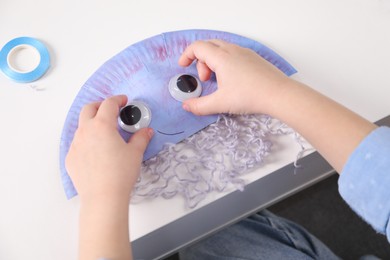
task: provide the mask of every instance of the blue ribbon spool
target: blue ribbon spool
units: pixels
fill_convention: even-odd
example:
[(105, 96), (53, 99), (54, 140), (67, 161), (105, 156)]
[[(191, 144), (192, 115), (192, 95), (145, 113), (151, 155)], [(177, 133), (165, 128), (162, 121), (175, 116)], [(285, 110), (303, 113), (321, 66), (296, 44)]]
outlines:
[[(44, 44), (36, 39), (29, 37), (20, 37), (14, 39), (10, 41), (4, 46), (0, 52), (0, 70), (2, 70), (4, 74), (12, 80), (17, 82), (24, 83), (32, 82), (42, 77), (46, 72), (50, 66), (50, 56), (48, 50)], [(14, 69), (9, 63), (9, 58), (13, 50), (23, 45), (27, 45), (32, 47), (36, 49), (40, 56), (40, 61), (37, 67), (31, 71), (27, 72), (21, 72)]]

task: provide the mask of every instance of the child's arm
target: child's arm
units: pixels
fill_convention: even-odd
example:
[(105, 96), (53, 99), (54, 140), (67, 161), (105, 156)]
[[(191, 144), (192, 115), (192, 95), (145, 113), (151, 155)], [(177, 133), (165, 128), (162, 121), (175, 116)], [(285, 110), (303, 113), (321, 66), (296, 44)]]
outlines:
[(97, 259), (102, 258), (113, 259), (131, 259), (131, 249), (129, 239), (129, 232), (128, 219), (130, 194), (133, 186), (138, 178), (143, 155), (153, 133), (150, 129), (143, 129), (134, 134), (127, 144), (117, 132), (117, 119), (119, 108), (125, 105), (127, 101), (126, 96), (114, 96), (101, 103), (95, 103), (85, 106), (80, 114), (79, 125), (66, 159), (66, 166), (69, 174), (79, 194), (81, 203), (80, 218), (79, 259)]
[(218, 40), (210, 41), (199, 41), (194, 43), (187, 48), (179, 60), (180, 65), (187, 66), (196, 60), (199, 74), (201, 80), (208, 80), (212, 70), (216, 73), (218, 84), (218, 90), (214, 93), (204, 97), (188, 100), (183, 104), (183, 108), (196, 114), (203, 115), (215, 113), (230, 113), (234, 114), (253, 113), (266, 113), (283, 121), (293, 128), (309, 141), (327, 160), (340, 173), (349, 156), (358, 145), (376, 126), (344, 107), (301, 83), (289, 78), (271, 64), (252, 51), (241, 47)]

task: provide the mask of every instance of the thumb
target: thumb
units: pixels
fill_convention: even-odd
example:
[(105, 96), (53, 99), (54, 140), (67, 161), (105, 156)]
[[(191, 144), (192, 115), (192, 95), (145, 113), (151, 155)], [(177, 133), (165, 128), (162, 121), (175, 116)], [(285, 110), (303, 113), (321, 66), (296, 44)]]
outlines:
[(219, 113), (223, 112), (221, 107), (220, 106), (220, 101), (219, 101), (217, 96), (217, 92), (212, 93), (212, 94), (196, 98), (189, 99), (184, 101), (183, 104), (183, 109), (196, 115), (207, 115)]
[(132, 136), (128, 142), (129, 147), (130, 146), (138, 152), (143, 155), (154, 133), (152, 128), (142, 128), (132, 135)]

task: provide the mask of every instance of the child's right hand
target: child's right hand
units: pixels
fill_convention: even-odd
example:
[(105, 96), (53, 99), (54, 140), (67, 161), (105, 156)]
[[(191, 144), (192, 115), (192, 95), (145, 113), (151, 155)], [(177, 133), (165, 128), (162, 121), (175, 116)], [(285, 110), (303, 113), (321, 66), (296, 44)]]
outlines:
[(183, 104), (184, 109), (198, 115), (204, 115), (221, 113), (240, 114), (251, 114), (262, 113), (267, 114), (284, 122), (298, 132), (320, 152), (336, 170), (340, 172), (349, 156), (357, 146), (376, 126), (346, 108), (307, 86), (299, 82), (292, 80), (271, 64), (251, 50), (219, 40), (211, 40), (207, 41), (198, 41), (188, 46), (178, 61), (181, 66), (188, 66), (196, 59), (199, 77), (202, 81), (209, 79), (212, 71), (217, 75), (218, 89), (213, 93), (209, 95), (187, 100)]
[(219, 40), (211, 40), (207, 41), (198, 41), (188, 46), (178, 61), (181, 66), (188, 66), (196, 59), (199, 77), (203, 81), (210, 79), (211, 72), (215, 72), (218, 84), (218, 90), (210, 95), (188, 100), (183, 103), (183, 108), (197, 115), (204, 115), (221, 113), (240, 114), (246, 114), (261, 113), (272, 114), (272, 108), (278, 104), (277, 99), (287, 84), (286, 83), (291, 80), (277, 68), (250, 49), (245, 48)]

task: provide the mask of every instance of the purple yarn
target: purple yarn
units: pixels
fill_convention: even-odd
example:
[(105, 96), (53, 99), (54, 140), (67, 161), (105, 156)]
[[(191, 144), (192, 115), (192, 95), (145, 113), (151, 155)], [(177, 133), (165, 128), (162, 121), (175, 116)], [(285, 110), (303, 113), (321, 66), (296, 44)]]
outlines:
[(167, 144), (160, 153), (143, 164), (140, 177), (135, 186), (132, 196), (132, 202), (138, 202), (144, 199), (160, 197), (167, 199), (177, 196), (184, 197), (187, 208), (195, 208), (210, 192), (222, 192), (230, 188), (244, 190), (245, 182), (241, 177), (247, 172), (261, 166), (266, 156), (270, 153), (272, 145), (271, 137), (282, 135), (292, 135), (301, 147), (297, 161), (306, 149), (303, 144), (304, 140), (290, 128), (283, 123), (266, 115), (246, 115), (236, 116), (220, 115), (217, 122), (177, 144)]

